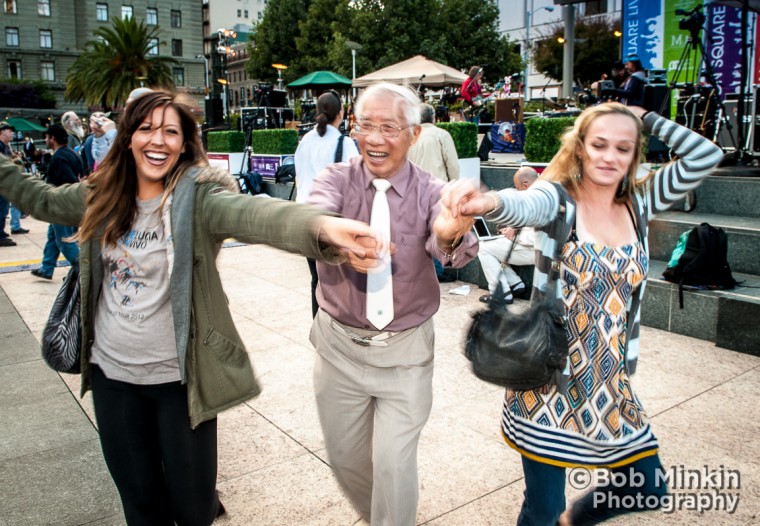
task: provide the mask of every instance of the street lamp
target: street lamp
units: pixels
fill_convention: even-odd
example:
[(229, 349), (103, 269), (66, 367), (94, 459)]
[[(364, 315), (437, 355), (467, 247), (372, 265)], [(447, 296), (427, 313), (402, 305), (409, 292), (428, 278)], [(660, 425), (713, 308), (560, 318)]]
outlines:
[(525, 64), (523, 84), (524, 103), (531, 99), (530, 98), (528, 87), (529, 64), (530, 56), (530, 39), (531, 17), (537, 12), (543, 10), (550, 12), (554, 11), (554, 6), (544, 6), (531, 10), (527, 9), (527, 2), (525, 14), (526, 18), (525, 59), (524, 57)]
[(282, 89), (282, 71), (289, 68), (287, 66), (283, 64), (276, 63), (271, 65), (276, 69), (277, 69), (278, 75), (278, 87), (281, 91)]
[[(346, 40), (345, 43), (346, 46), (351, 49), (352, 59), (352, 80), (355, 80), (356, 76), (356, 51), (362, 49), (361, 45), (355, 42), (350, 40)], [(356, 98), (356, 89), (354, 86), (353, 91), (353, 97)]]
[(223, 102), (224, 114), (225, 122), (228, 122), (228, 110), (227, 87), (228, 83), (226, 79), (222, 78), (216, 80), (217, 82), (222, 85), (223, 93)]
[(205, 91), (206, 99), (209, 99), (210, 95), (209, 96), (210, 91), (209, 82), (209, 75), (208, 60), (205, 55), (199, 54), (194, 58), (202, 59), (204, 60), (205, 76)]

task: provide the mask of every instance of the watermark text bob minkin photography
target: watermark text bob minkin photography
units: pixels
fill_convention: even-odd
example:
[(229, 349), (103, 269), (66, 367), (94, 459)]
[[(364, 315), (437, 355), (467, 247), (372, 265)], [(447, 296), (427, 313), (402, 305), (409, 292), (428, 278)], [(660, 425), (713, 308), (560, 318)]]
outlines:
[[(602, 469), (592, 470), (582, 467), (574, 468), (568, 471), (568, 482), (572, 487), (578, 489), (596, 487), (593, 498), (594, 506), (600, 506), (625, 509), (659, 509), (665, 513), (673, 513), (678, 511), (717, 512), (735, 513), (740, 502), (741, 476), (739, 470), (729, 468), (723, 465), (715, 466), (704, 465), (696, 468), (682, 465), (674, 465), (657, 471), (653, 483), (656, 488), (667, 488), (667, 494), (654, 495), (635, 492), (637, 488), (644, 488), (646, 481), (644, 475), (631, 468), (617, 468), (613, 471)], [(635, 490), (624, 494), (615, 489), (628, 487)]]

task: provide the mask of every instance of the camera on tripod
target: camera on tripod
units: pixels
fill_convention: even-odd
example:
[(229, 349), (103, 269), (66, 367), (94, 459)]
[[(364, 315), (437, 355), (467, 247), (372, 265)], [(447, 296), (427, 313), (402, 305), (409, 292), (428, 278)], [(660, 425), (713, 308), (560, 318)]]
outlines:
[(698, 34), (703, 27), (706, 20), (706, 17), (703, 12), (703, 5), (698, 5), (688, 11), (687, 10), (677, 9), (675, 12), (676, 15), (686, 17), (679, 20), (679, 29), (689, 31), (693, 34)]

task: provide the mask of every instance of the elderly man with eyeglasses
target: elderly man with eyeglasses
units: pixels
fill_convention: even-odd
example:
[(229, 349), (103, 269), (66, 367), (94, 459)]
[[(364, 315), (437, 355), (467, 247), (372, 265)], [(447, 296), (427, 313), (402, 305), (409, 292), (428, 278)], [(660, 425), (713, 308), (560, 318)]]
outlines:
[(357, 103), (355, 133), (361, 154), (348, 162), (330, 165), (315, 179), (308, 202), (352, 219), (369, 222), (373, 229), (389, 241), (384, 263), (374, 268), (350, 256), (348, 262), (336, 267), (318, 262), (319, 285), (317, 295), (320, 308), (313, 325), (310, 338), (317, 352), (314, 374), (316, 400), (329, 460), (339, 484), (361, 516), (358, 522), (379, 525), (407, 526), (415, 524), (418, 497), (417, 444), (432, 404), (434, 328), (432, 318), (440, 304), (440, 291), (432, 262), (434, 257), (450, 267), (462, 267), (477, 255), (477, 241), (471, 232), (472, 221), (454, 217), (438, 203), (444, 183), (407, 160), (407, 154), (420, 132), (420, 107), (416, 94), (407, 88), (388, 84), (376, 84), (363, 91)]

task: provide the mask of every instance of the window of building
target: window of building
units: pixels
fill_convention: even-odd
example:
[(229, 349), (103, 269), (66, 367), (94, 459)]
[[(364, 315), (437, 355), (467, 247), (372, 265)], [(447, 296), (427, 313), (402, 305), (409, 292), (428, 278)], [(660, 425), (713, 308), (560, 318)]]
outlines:
[(133, 16), (133, 6), (129, 5), (122, 5), (121, 8), (121, 15), (122, 19), (132, 18)]
[(183, 55), (183, 51), (182, 40), (180, 39), (172, 39), (171, 46), (172, 44), (172, 56), (180, 57)]
[(108, 4), (100, 3), (96, 3), (96, 21), (107, 22), (108, 20)]
[(7, 62), (8, 72), (8, 78), (18, 79), (22, 79), (22, 66), (21, 61), (15, 60), (10, 60)]
[(148, 7), (146, 13), (146, 24), (149, 25), (157, 25), (158, 23), (158, 15), (157, 8), (152, 8)]
[(176, 28), (178, 28), (182, 27), (181, 12), (182, 11), (176, 10), (171, 10), (171, 27)]
[(40, 75), (42, 80), (49, 81), (55, 81), (55, 63), (51, 61), (40, 61)]
[(158, 55), (159, 53), (159, 42), (158, 38), (151, 38), (149, 41), (148, 55)]
[(52, 30), (40, 30), (39, 33), (40, 48), (50, 49), (53, 47), (52, 38)]
[(248, 18), (248, 14), (249, 14), (248, 10), (244, 10), (244, 18), (248, 19), (246, 18)]
[(259, 11), (258, 14), (258, 20), (262, 20), (263, 16), (261, 11)]
[(173, 73), (174, 81), (176, 86), (185, 86), (185, 72), (184, 68), (180, 67), (173, 68)]
[(19, 47), (19, 32), (18, 28), (10, 27), (5, 28), (6, 40), (6, 47)]
[(240, 18), (242, 13), (242, 10), (241, 9), (237, 9), (237, 17)]
[(603, 14), (607, 12), (607, 0), (588, 0), (585, 5), (585, 15), (590, 15)]
[(4, 0), (4, 12), (7, 14), (17, 14), (17, 1), (15, 0)]
[(37, 3), (38, 15), (43, 16), (47, 16), (47, 17), (51, 16), (50, 7), (50, 0), (38, 0)]

